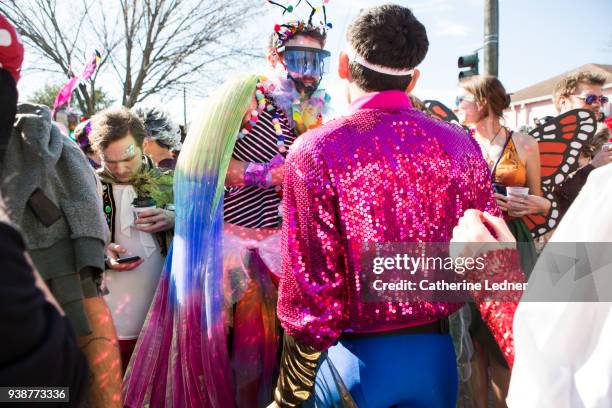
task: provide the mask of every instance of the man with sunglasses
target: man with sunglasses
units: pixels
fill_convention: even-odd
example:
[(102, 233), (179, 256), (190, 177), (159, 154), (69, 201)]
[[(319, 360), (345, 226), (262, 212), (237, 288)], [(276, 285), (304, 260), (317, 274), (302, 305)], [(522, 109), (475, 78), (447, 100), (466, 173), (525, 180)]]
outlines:
[[(608, 98), (602, 95), (602, 88), (606, 81), (605, 77), (588, 71), (582, 71), (569, 74), (556, 85), (553, 92), (553, 99), (557, 111), (561, 114), (574, 109), (584, 109), (591, 110), (599, 120), (601, 114), (601, 108), (608, 102)], [(580, 154), (578, 161), (582, 167), (563, 183), (555, 188), (554, 193), (559, 206), (558, 210), (563, 216), (581, 190), (592, 170), (607, 165), (612, 162), (612, 151), (604, 147), (598, 147), (602, 144), (590, 139)], [(594, 145), (598, 145), (595, 151), (591, 152)]]
[[(330, 52), (323, 49), (326, 41), (326, 31), (329, 25), (319, 26), (313, 26), (311, 22), (296, 21), (276, 26), (269, 43), (268, 61), (276, 76), (271, 81), (270, 92), (278, 108), (286, 115), (296, 134), (300, 134), (321, 124), (323, 105), (330, 99), (323, 90), (319, 89), (320, 82), (329, 69), (330, 61)], [(318, 105), (319, 109), (312, 109)]]
[(567, 76), (556, 85), (553, 94), (553, 99), (558, 112), (563, 113), (575, 109), (584, 109), (591, 110), (599, 120), (601, 108), (609, 101), (607, 97), (602, 95), (602, 88), (605, 83), (605, 78), (600, 75), (586, 71), (574, 73)]
[(297, 91), (311, 96), (316, 90), (324, 74), (328, 72), (330, 52), (322, 49), (323, 40), (307, 35), (299, 35), (288, 41), (286, 45), (282, 46), (277, 49), (273, 49), (273, 55), (271, 63), (274, 68), (278, 63), (283, 68), (286, 73), (286, 77), (293, 82)]

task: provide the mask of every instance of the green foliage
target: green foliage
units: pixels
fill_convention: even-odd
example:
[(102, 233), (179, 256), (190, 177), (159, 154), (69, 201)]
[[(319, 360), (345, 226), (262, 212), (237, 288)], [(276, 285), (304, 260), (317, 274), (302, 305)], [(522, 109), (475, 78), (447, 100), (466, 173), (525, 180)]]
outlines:
[(149, 197), (155, 200), (158, 208), (162, 208), (168, 204), (173, 204), (173, 173), (171, 170), (163, 172), (156, 168), (138, 174), (132, 182), (132, 184), (139, 198)]

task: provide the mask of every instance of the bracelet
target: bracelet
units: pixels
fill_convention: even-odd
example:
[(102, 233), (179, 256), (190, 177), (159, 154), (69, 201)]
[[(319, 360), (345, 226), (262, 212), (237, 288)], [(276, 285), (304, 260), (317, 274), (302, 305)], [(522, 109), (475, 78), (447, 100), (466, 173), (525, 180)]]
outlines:
[(264, 188), (271, 186), (272, 182), (272, 176), (270, 172), (270, 166), (266, 163), (254, 163), (250, 162), (247, 166), (244, 173), (244, 184), (248, 186), (252, 186)]
[(285, 161), (285, 158), (279, 153), (274, 156), (268, 164), (270, 170), (274, 169), (283, 165)]

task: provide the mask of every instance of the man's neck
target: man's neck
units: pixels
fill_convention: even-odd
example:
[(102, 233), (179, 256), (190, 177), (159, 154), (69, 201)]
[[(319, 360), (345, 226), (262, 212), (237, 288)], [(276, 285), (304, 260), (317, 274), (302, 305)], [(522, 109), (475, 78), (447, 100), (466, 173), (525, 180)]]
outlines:
[(358, 86), (355, 83), (349, 82), (348, 87), (348, 94), (349, 104), (351, 104), (356, 100), (361, 97), (369, 93)]

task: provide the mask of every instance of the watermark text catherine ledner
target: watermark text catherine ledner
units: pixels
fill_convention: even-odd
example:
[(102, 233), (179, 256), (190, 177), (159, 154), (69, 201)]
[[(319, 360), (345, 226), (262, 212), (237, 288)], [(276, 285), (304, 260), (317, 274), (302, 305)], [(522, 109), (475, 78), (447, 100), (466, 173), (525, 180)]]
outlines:
[(476, 292), (486, 294), (487, 299), (494, 300), (504, 298), (507, 293), (525, 292), (528, 283), (485, 277), (486, 256), (468, 257), (450, 257), (447, 246), (432, 244), (402, 244), (401, 249), (397, 246), (385, 245), (365, 249), (362, 264), (361, 282), (365, 290), (362, 295), (366, 301), (468, 301)]

